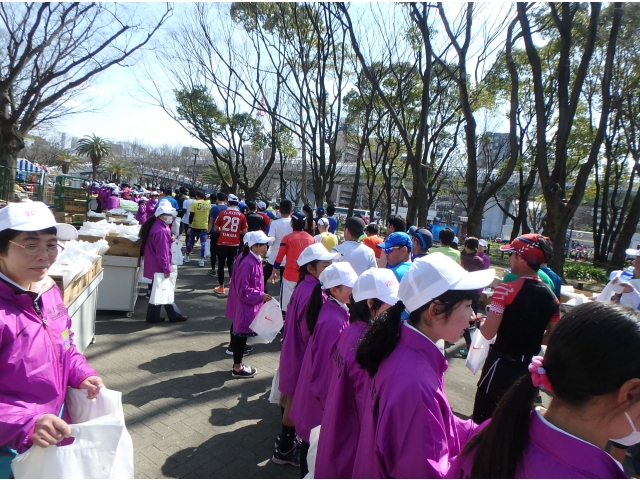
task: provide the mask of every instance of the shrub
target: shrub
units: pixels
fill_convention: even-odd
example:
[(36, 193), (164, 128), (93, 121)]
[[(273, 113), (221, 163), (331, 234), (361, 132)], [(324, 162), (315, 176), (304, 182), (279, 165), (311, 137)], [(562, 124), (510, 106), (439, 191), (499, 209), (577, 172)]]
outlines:
[(566, 278), (570, 278), (578, 280), (589, 280), (601, 282), (606, 282), (609, 280), (605, 270), (596, 267), (588, 263), (576, 262), (572, 262), (566, 261), (564, 267), (564, 274)]

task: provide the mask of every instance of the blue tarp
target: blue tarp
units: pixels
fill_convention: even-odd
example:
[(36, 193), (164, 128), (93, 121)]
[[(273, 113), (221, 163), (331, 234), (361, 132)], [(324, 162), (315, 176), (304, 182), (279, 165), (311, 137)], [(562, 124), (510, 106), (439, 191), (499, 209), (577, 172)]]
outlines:
[(440, 231), (446, 229), (444, 228), (449, 228), (453, 230), (456, 236), (458, 235), (458, 228), (457, 226), (437, 225), (433, 225), (431, 232), (432, 232), (433, 239), (434, 241), (439, 242), (439, 233)]

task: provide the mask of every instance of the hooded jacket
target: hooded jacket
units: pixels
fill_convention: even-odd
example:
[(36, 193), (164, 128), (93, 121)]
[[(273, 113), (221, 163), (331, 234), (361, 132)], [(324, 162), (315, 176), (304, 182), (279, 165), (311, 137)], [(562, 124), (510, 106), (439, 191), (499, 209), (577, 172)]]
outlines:
[(323, 305), (319, 313), (317, 322), (305, 353), (290, 413), (290, 417), (296, 427), (296, 432), (304, 441), (309, 442), (310, 433), (312, 429), (321, 424), (330, 381), (329, 373), (331, 349), (343, 330), (348, 325), (349, 315), (340, 305), (329, 299)]
[(171, 250), (172, 238), (170, 226), (166, 225), (162, 220), (156, 219), (150, 230), (144, 250), (144, 277), (153, 279), (155, 273), (171, 273), (172, 269), (171, 259), (172, 260)]
[(251, 251), (244, 258), (242, 258), (242, 253), (238, 256), (234, 267), (232, 280), (230, 283), (229, 292), (226, 309), (226, 316), (233, 321), (233, 331), (237, 333), (249, 334), (254, 332), (249, 328), (263, 304), (264, 281), (262, 264)]
[(361, 421), (361, 430), (354, 463), (353, 478), (443, 478), (448, 472), (451, 460), (457, 456), (470, 437), (477, 429), (477, 425), (471, 421), (463, 421), (454, 415), (445, 394), (444, 373), (448, 365), (446, 359), (436, 345), (423, 334), (407, 324), (402, 324), (397, 346), (389, 356), (383, 360), (371, 382)]
[[(72, 324), (59, 289), (51, 278), (47, 277), (37, 285), (39, 293), (26, 291), (0, 277), (0, 446), (6, 445), (22, 454), (31, 446), (35, 423), (39, 417), (45, 414), (58, 415), (64, 401), (67, 387), (77, 388), (87, 377), (98, 375), (87, 363), (85, 357), (77, 351), (73, 341)], [(62, 417), (68, 423), (72, 423), (66, 409)]]

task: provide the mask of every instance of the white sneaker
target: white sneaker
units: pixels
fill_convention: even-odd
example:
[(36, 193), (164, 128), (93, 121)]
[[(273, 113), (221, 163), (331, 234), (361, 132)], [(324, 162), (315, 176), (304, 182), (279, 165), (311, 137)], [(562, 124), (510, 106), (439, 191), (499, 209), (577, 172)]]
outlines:
[(204, 267), (205, 265), (205, 263), (204, 259), (200, 259), (198, 263), (199, 268), (200, 267)]
[(188, 254), (185, 254), (183, 258), (183, 262), (186, 263), (190, 262), (190, 259)]

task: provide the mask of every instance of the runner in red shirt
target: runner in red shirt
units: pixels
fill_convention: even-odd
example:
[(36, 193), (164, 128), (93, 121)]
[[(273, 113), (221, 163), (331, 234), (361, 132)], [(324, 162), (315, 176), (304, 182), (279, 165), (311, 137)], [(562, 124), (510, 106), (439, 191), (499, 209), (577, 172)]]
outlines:
[(248, 226), (245, 216), (238, 209), (238, 198), (231, 193), (228, 197), (228, 208), (219, 214), (214, 224), (214, 231), (220, 233), (218, 239), (216, 252), (218, 259), (218, 276), (219, 286), (214, 288), (214, 292), (223, 294), (225, 293), (224, 282), (224, 266), (226, 261), (227, 267), (230, 279), (232, 274), (234, 261), (237, 255), (242, 235), (247, 232)]
[(304, 249), (310, 245), (315, 244), (315, 239), (303, 230), (305, 225), (306, 217), (304, 213), (297, 210), (291, 214), (291, 224), (293, 232), (284, 236), (280, 245), (277, 256), (275, 260), (274, 269), (271, 280), (275, 281), (277, 270), (286, 255), (286, 263), (283, 275), (282, 283), (281, 307), (283, 311), (287, 311), (287, 305), (300, 276), (297, 260)]

